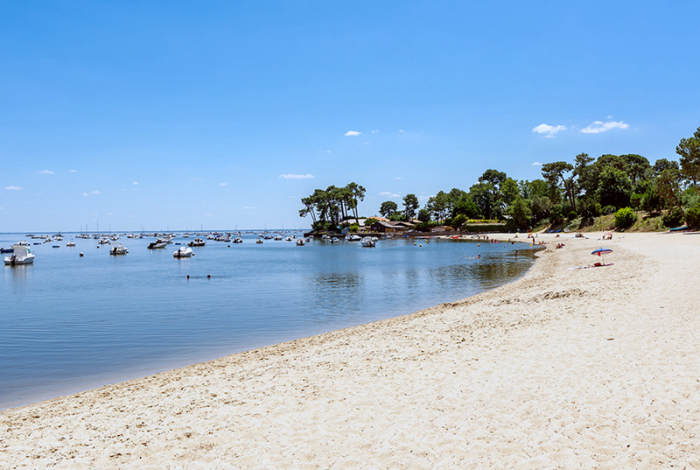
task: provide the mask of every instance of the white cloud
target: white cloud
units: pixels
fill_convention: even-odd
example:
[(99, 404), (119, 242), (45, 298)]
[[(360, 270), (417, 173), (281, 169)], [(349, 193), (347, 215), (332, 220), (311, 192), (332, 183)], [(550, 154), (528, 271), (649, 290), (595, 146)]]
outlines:
[(72, 169), (67, 172), (71, 173), (75, 173), (79, 171), (78, 170)]
[(378, 133), (381, 131), (377, 130), (372, 130), (371, 133), (375, 134), (373, 133)]
[(308, 174), (309, 173), (305, 174), (281, 174), (280, 173), (279, 178), (288, 179), (309, 179), (314, 178), (314, 175)]
[(101, 194), (100, 193), (100, 191), (98, 190), (94, 190), (89, 193), (95, 195)]
[(8, 186), (3, 189), (7, 190), (21, 190), (22, 188), (18, 186)]
[(190, 177), (192, 178), (188, 178), (192, 181), (200, 181), (203, 179), (200, 177)]
[(243, 209), (246, 210), (254, 210), (258, 208), (254, 206), (253, 206), (244, 206)]
[(350, 130), (343, 135), (348, 136), (357, 136), (361, 134), (362, 133), (358, 131), (354, 131)]
[(405, 130), (401, 129), (400, 128), (398, 132), (403, 133), (405, 133)]
[(420, 202), (424, 202), (430, 199), (431, 198), (435, 197), (435, 195), (431, 195), (429, 196), (418, 196), (419, 203)]
[(561, 131), (567, 130), (566, 126), (562, 125), (552, 126), (544, 123), (539, 125), (532, 129), (533, 132), (540, 134), (544, 134), (544, 138), (551, 138), (557, 133)]
[(134, 180), (133, 185), (138, 185), (139, 183), (135, 181)]
[(396, 177), (393, 179), (397, 180), (401, 180), (403, 178), (399, 177)]
[(385, 196), (391, 198), (397, 198), (401, 197), (400, 194), (393, 193), (388, 191), (384, 191), (379, 193), (380, 196)]
[(580, 131), (583, 133), (590, 133), (594, 134), (606, 132), (606, 131), (617, 128), (622, 129), (626, 129), (630, 126), (622, 121), (611, 121), (605, 122), (599, 121), (595, 121), (589, 125), (585, 128)]
[(90, 196), (85, 192), (84, 193), (83, 191), (82, 196), (86, 197)]
[(54, 174), (54, 172), (50, 170), (42, 170), (35, 173), (40, 174)]
[(329, 150), (327, 150), (326, 152), (327, 154), (331, 154), (333, 153)]
[(542, 166), (543, 164), (539, 162), (535, 161), (537, 162), (532, 163), (532, 166)]
[(113, 216), (113, 213), (109, 212), (111, 213), (107, 213), (108, 216)]
[(227, 183), (220, 183), (219, 186), (227, 186)]
[(4, 206), (0, 206), (0, 210), (5, 210), (5, 207)]

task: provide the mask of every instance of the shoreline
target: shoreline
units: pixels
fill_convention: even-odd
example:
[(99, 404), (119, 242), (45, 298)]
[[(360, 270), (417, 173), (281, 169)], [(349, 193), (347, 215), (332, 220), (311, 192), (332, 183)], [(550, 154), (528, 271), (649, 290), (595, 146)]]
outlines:
[[(694, 453), (700, 442), (687, 422), (699, 419), (698, 362), (691, 359), (700, 349), (692, 335), (700, 323), (692, 314), (700, 238), (662, 234), (633, 234), (616, 236), (613, 242), (539, 235), (550, 243), (524, 277), (491, 291), (405, 315), (237, 354), (77, 394), (1, 411), (0, 420), (7, 430), (0, 444), (0, 457), (11, 464), (65, 468), (141, 466), (276, 468), (355, 468), (360, 467), (409, 468), (522, 467), (553, 468), (577, 465), (605, 468), (700, 465)], [(569, 268), (596, 261), (589, 252), (602, 243), (614, 249), (609, 268), (573, 270)], [(563, 250), (552, 249), (554, 240), (568, 244)]]

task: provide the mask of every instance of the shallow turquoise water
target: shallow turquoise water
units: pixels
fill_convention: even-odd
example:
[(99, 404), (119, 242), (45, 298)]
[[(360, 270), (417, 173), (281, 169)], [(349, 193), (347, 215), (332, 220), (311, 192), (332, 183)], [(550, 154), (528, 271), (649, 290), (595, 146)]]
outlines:
[[(463, 298), (499, 286), (524, 274), (534, 261), (532, 249), (519, 245), (417, 240), (421, 247), (406, 239), (380, 240), (374, 249), (361, 248), (357, 242), (342, 242), (336, 245), (316, 240), (300, 248), (292, 242), (267, 240), (262, 245), (254, 243), (254, 235), (244, 235), (244, 244), (230, 244), (209, 241), (190, 259), (173, 259), (174, 244), (162, 250), (147, 250), (152, 238), (118, 240), (130, 250), (126, 256), (109, 256), (109, 245), (97, 249), (95, 240), (75, 239), (77, 247), (64, 246), (70, 239), (32, 247), (36, 260), (31, 266), (5, 267), (0, 289), (0, 409), (75, 392), (237, 352), (408, 313), (441, 303)], [(0, 233), (0, 246), (6, 247), (25, 237)], [(173, 241), (187, 243), (187, 239), (177, 238)]]

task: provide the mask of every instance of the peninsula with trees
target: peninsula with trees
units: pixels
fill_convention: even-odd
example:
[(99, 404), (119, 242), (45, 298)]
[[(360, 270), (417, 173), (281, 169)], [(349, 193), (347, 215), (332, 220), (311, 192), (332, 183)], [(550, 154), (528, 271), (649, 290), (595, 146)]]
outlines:
[[(492, 228), (500, 225), (506, 231), (521, 231), (566, 226), (577, 230), (626, 229), (633, 227), (645, 231), (659, 231), (686, 225), (697, 230), (700, 225), (700, 127), (691, 137), (681, 139), (676, 149), (678, 160), (658, 159), (652, 164), (646, 157), (635, 154), (614, 155), (605, 154), (595, 158), (583, 153), (576, 155), (572, 162), (560, 161), (542, 164), (542, 178), (518, 181), (495, 169), (487, 169), (468, 190), (453, 188), (447, 192), (442, 190), (427, 200), (421, 208), (416, 194), (405, 194), (400, 205), (390, 200), (381, 203), (377, 213), (387, 221), (413, 223), (417, 231), (428, 231), (433, 227), (444, 226), (457, 230), (467, 230), (487, 224)], [(313, 232), (359, 230), (358, 202), (364, 200), (366, 189), (354, 182), (344, 187), (331, 186), (325, 189), (316, 189), (313, 194), (300, 200), (305, 207), (298, 212), (301, 217), (311, 216)], [(365, 227), (373, 224), (380, 216), (365, 217)]]

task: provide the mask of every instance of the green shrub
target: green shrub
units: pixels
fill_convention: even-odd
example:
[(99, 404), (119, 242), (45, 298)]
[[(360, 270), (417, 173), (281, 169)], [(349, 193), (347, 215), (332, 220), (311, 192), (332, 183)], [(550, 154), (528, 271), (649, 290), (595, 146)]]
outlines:
[(568, 220), (571, 221), (575, 220), (578, 216), (577, 212), (572, 210), (568, 214)]
[(452, 220), (451, 226), (457, 230), (458, 230), (466, 223), (468, 219), (466, 215), (462, 213), (456, 215)]
[(357, 224), (352, 224), (351, 226), (350, 224), (349, 231), (353, 233), (354, 233), (358, 232), (359, 228), (359, 225)]
[(605, 215), (613, 214), (616, 212), (617, 208), (613, 205), (607, 205), (602, 209), (602, 213)]
[(697, 203), (692, 207), (686, 210), (685, 217), (686, 224), (695, 229), (700, 229), (700, 203)]
[(669, 228), (676, 227), (680, 225), (684, 217), (683, 211), (677, 207), (670, 210), (664, 215), (662, 219), (665, 226)]
[(637, 220), (637, 215), (633, 209), (628, 207), (618, 210), (615, 214), (614, 219), (615, 223), (615, 227), (619, 229), (624, 229), (632, 226)]

